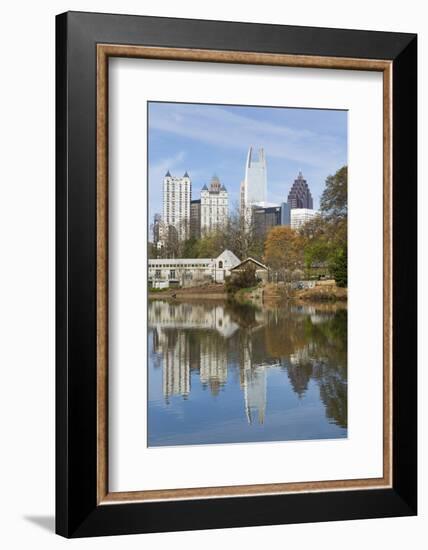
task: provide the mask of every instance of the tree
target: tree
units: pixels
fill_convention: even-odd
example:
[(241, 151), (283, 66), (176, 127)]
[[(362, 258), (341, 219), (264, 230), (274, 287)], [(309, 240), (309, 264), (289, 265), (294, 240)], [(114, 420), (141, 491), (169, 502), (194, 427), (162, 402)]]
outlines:
[(299, 234), (288, 226), (276, 226), (271, 229), (268, 234), (265, 243), (265, 260), (268, 265), (285, 279), (289, 278), (289, 274), (303, 266), (303, 253), (301, 240)]
[(348, 181), (347, 174), (347, 166), (344, 166), (337, 171), (333, 176), (331, 175), (327, 177), (324, 191), (321, 197), (320, 206), (320, 210), (323, 216), (328, 219), (332, 219), (336, 221), (342, 220), (347, 218), (347, 185)]
[(147, 247), (148, 253), (148, 258), (151, 259), (156, 259), (158, 256), (157, 252), (158, 252), (155, 244), (151, 242), (148, 242), (148, 249)]
[(182, 247), (182, 257), (185, 258), (197, 258), (198, 256), (198, 250), (199, 240), (194, 237), (190, 237), (190, 238), (185, 240)]
[(197, 243), (195, 248), (197, 253), (195, 257), (204, 258), (215, 258), (224, 250), (222, 242), (222, 238), (220, 233), (216, 231), (212, 232), (201, 237), (201, 238)]
[(337, 286), (342, 287), (347, 287), (347, 249), (346, 245), (336, 249), (336, 250), (330, 261), (330, 271), (336, 282)]
[(263, 239), (256, 230), (253, 218), (247, 216), (236, 205), (229, 218), (228, 223), (223, 228), (223, 241), (224, 247), (230, 250), (239, 258), (243, 260), (249, 256), (261, 261), (263, 256)]

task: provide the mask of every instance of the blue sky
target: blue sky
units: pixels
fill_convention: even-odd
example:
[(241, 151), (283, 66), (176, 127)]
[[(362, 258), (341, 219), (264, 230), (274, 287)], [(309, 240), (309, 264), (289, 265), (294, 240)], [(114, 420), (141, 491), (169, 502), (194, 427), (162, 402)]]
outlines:
[(286, 201), (290, 188), (300, 169), (308, 182), (314, 199), (314, 208), (318, 208), (326, 177), (347, 163), (347, 111), (311, 109), (281, 108), (150, 102), (148, 124), (149, 156), (149, 224), (153, 219), (154, 212), (162, 212), (162, 184), (164, 175), (169, 169), (172, 175), (181, 176), (187, 170), (192, 180), (192, 199), (200, 198), (200, 189), (216, 174), (229, 191), (229, 203), (232, 209), (238, 204), (240, 183), (244, 177), (246, 157), (249, 146), (265, 148), (267, 163), (268, 202), (277, 203)]

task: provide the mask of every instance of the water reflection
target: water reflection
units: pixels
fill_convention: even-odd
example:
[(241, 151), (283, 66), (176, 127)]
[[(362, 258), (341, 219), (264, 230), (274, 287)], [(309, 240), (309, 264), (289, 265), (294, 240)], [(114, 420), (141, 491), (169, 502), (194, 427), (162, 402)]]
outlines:
[(245, 306), (205, 303), (178, 303), (156, 300), (149, 303), (149, 445), (210, 443), (347, 437), (347, 309), (292, 305), (261, 309)]

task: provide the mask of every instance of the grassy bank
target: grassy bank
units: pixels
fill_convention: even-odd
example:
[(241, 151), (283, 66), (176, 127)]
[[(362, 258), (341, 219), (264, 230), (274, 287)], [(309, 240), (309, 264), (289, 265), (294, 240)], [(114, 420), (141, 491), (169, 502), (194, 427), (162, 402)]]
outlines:
[(343, 302), (347, 302), (347, 288), (337, 287), (334, 283), (329, 285), (320, 285), (310, 289), (304, 289), (295, 291), (295, 299), (304, 301), (317, 302), (336, 302), (338, 301)]
[(265, 304), (272, 303), (279, 303), (291, 300), (299, 300), (314, 303), (330, 303), (341, 302), (346, 304), (347, 300), (347, 289), (338, 287), (333, 281), (326, 283), (321, 283), (314, 287), (309, 289), (293, 290), (287, 285), (281, 284), (269, 283), (252, 287), (240, 289), (235, 292), (228, 295), (229, 299), (241, 304), (250, 304), (261, 307)]
[(228, 297), (225, 291), (224, 285), (220, 284), (208, 284), (200, 286), (185, 288), (152, 289), (149, 290), (149, 299), (154, 300), (193, 300), (224, 300)]

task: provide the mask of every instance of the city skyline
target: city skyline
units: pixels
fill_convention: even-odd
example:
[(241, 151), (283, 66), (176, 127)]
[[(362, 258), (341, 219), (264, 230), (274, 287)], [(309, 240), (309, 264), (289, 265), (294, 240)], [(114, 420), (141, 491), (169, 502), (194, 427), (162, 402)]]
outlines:
[(181, 177), (187, 171), (192, 181), (192, 199), (199, 199), (202, 186), (208, 185), (213, 175), (217, 175), (228, 190), (231, 212), (239, 205), (239, 191), (241, 182), (245, 176), (245, 169), (249, 146), (264, 149), (267, 160), (267, 202), (274, 203), (284, 202), (298, 173), (302, 171), (311, 188), (314, 200), (314, 209), (318, 209), (320, 196), (327, 176), (334, 173), (341, 166), (347, 164), (347, 112), (332, 110), (237, 106), (150, 102), (148, 127), (149, 181), (149, 224), (153, 221), (154, 214), (162, 211), (162, 195), (159, 191), (159, 186), (168, 170), (174, 175)]

